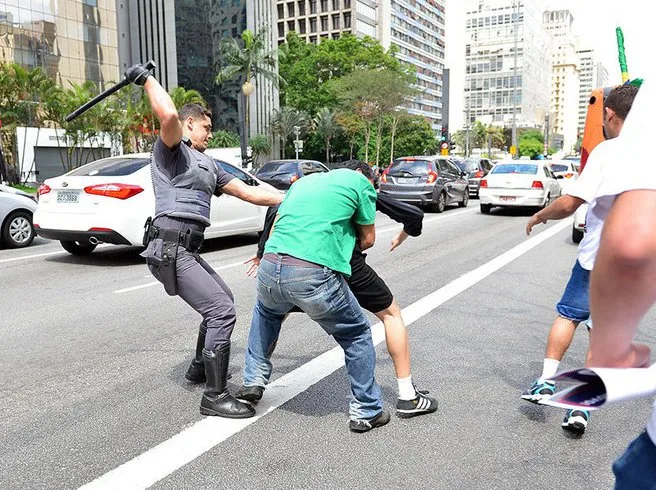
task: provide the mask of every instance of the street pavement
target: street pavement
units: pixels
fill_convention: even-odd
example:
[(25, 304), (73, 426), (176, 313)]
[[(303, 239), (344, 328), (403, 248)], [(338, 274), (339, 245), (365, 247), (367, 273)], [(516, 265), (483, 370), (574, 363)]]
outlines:
[[(397, 390), (392, 364), (383, 342), (377, 345), (377, 378), (392, 419), (389, 425), (365, 434), (351, 434), (347, 427), (349, 390), (345, 371), (334, 351), (335, 343), (304, 315), (295, 313), (285, 322), (274, 358), (274, 379), (258, 410), (258, 419), (241, 421), (201, 417), (198, 408), (203, 386), (188, 384), (183, 377), (193, 353), (200, 317), (180, 299), (168, 297), (133, 248), (102, 246), (88, 257), (72, 257), (56, 243), (37, 238), (31, 248), (0, 251), (0, 376), (0, 489), (133, 488), (180, 489), (209, 488), (334, 489), (349, 488), (612, 489), (611, 463), (643, 428), (652, 404), (646, 399), (594, 412), (588, 430), (581, 438), (561, 430), (562, 410), (533, 405), (520, 400), (520, 394), (541, 371), (545, 339), (576, 254), (568, 222), (539, 226), (528, 240), (523, 230), (530, 211), (497, 211), (482, 216), (474, 200), (467, 209), (450, 208), (443, 214), (427, 213), (422, 237), (409, 239), (391, 254), (388, 244), (400, 226), (379, 214), (377, 242), (367, 259), (388, 283), (405, 312), (410, 329), (414, 380), (440, 400), (437, 413), (403, 421), (393, 414)], [(238, 321), (233, 335), (231, 391), (239, 386), (256, 284), (241, 263), (256, 252), (256, 235), (208, 241), (202, 255), (230, 285), (236, 298)], [(586, 357), (587, 333), (580, 329), (560, 369), (579, 367)], [(652, 313), (642, 327), (638, 339), (656, 345)], [(371, 315), (376, 339), (381, 340), (378, 321)]]

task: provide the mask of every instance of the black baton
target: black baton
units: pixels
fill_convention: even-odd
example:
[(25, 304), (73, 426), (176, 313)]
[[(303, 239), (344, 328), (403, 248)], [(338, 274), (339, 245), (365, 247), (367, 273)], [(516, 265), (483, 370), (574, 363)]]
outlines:
[[(131, 83), (128, 79), (123, 79), (122, 81), (106, 90), (78, 108), (73, 112), (66, 116), (65, 121), (70, 122), (104, 99)], [(155, 68), (156, 64), (151, 60), (144, 65), (146, 69), (151, 70)]]

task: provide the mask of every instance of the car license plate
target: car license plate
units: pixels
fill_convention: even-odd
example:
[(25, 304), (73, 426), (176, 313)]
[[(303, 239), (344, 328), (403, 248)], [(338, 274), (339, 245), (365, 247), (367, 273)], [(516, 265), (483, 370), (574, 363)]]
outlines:
[(57, 196), (57, 203), (79, 203), (79, 197), (80, 193), (77, 191), (58, 191)]
[(410, 177), (411, 178), (405, 177), (401, 177), (397, 178), (397, 183), (402, 184), (410, 184), (415, 182), (415, 179)]
[(516, 197), (514, 196), (500, 196), (500, 200), (506, 202), (514, 202), (516, 199)]

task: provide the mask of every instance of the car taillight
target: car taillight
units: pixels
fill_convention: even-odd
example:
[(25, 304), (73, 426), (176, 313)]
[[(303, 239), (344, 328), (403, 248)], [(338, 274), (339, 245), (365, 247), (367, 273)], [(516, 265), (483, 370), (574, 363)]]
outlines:
[(45, 184), (41, 184), (38, 189), (36, 193), (40, 196), (48, 193), (52, 191), (51, 187)]
[(542, 182), (540, 181), (533, 181), (531, 188), (536, 189), (542, 189), (544, 188)]
[(488, 183), (486, 179), (484, 179), (480, 181), (480, 187), (485, 188), (489, 187), (488, 186)]
[(296, 174), (292, 174), (290, 177), (290, 184), (291, 184), (298, 180), (299, 178), (300, 177)]
[(475, 178), (482, 178), (484, 176), (484, 172), (482, 170), (478, 170), (475, 174)]
[(144, 189), (141, 187), (136, 185), (116, 183), (112, 183), (108, 184), (99, 184), (85, 187), (84, 189), (85, 193), (89, 194), (115, 198), (123, 200), (127, 199), (141, 193)]
[(574, 176), (574, 174), (572, 173), (566, 173), (565, 175), (564, 173), (564, 178), (570, 178)]

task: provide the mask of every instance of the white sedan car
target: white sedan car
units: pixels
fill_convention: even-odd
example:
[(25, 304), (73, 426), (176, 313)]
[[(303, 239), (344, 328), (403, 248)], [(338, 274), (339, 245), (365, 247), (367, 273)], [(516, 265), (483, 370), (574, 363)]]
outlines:
[[(73, 254), (80, 255), (91, 253), (99, 243), (139, 246), (143, 246), (144, 228), (147, 219), (155, 214), (155, 200), (150, 170), (150, 154), (133, 154), (97, 160), (58, 177), (47, 179), (39, 189), (39, 200), (33, 221), (36, 232), (39, 236), (60, 241), (64, 249)], [(213, 195), (210, 218), (212, 223), (205, 231), (205, 238), (214, 238), (263, 231), (266, 209), (225, 194), (218, 197)], [(274, 188), (235, 166), (219, 160), (215, 160), (222, 168), (249, 185), (256, 185), (277, 192)]]
[(32, 223), (32, 217), (37, 205), (34, 196), (11, 187), (0, 184), (0, 244), (10, 248), (20, 248), (29, 246), (32, 242), (35, 235)]
[(489, 213), (492, 207), (544, 207), (561, 195), (561, 187), (546, 163), (541, 161), (529, 161), (516, 160), (497, 163), (483, 180), (481, 180), (479, 194), (481, 212), (485, 214)]

